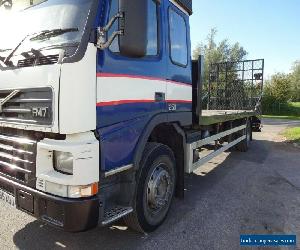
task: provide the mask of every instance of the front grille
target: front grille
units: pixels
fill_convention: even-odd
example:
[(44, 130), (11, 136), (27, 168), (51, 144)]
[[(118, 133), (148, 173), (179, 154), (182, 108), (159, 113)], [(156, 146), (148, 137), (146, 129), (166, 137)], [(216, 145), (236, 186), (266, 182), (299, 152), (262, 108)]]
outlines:
[(36, 66), (47, 65), (54, 64), (58, 63), (59, 57), (59, 55), (57, 54), (53, 55), (43, 56), (36, 57), (32, 57), (24, 59), (18, 61), (18, 67), (29, 67)]
[[(53, 112), (52, 108), (53, 104), (53, 93), (51, 88), (46, 87), (46, 88), (27, 89), (19, 90), (0, 90), (0, 116), (0, 122), (19, 123), (29, 124), (36, 125), (51, 125), (53, 120)], [(15, 92), (14, 96), (9, 99), (5, 101), (5, 99), (11, 94)], [(1, 102), (4, 102), (2, 106)]]
[(37, 141), (24, 134), (22, 136), (17, 130), (12, 130), (8, 133), (4, 128), (0, 128), (0, 173), (8, 177), (13, 180), (25, 185), (32, 187), (35, 187), (36, 177), (35, 168), (36, 170), (36, 157)]

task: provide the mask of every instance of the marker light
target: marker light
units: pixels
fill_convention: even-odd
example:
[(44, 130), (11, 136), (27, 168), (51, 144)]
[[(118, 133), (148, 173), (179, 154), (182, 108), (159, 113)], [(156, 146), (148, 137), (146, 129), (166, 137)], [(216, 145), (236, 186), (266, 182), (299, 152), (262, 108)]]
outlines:
[(68, 189), (68, 197), (71, 198), (76, 198), (89, 197), (97, 194), (98, 192), (98, 183), (95, 183), (90, 185), (84, 186), (69, 186)]
[(96, 195), (98, 192), (98, 183), (94, 183), (89, 185), (79, 186), (70, 186), (59, 184), (54, 183), (46, 181), (45, 184), (45, 191), (48, 193), (63, 197), (74, 198), (81, 198), (90, 197)]

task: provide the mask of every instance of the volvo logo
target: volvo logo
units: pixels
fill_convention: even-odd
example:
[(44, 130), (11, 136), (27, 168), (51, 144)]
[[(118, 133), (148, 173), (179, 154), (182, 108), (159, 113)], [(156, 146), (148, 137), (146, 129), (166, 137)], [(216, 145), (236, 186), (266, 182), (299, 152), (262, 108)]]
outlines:
[(21, 91), (18, 90), (15, 90), (12, 92), (6, 97), (0, 101), (0, 113), (4, 112), (3, 111), (3, 105), (6, 103)]

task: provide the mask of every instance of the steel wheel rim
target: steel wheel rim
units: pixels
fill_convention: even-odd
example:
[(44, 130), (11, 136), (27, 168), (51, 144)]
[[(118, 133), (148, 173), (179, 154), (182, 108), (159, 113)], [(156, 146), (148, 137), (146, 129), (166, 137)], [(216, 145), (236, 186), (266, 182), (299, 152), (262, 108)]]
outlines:
[(163, 210), (167, 208), (170, 202), (172, 196), (173, 184), (170, 173), (164, 168), (165, 164), (159, 164), (159, 165), (155, 167), (150, 175), (149, 181), (148, 181), (146, 189), (146, 207), (151, 216), (154, 217), (158, 214)]

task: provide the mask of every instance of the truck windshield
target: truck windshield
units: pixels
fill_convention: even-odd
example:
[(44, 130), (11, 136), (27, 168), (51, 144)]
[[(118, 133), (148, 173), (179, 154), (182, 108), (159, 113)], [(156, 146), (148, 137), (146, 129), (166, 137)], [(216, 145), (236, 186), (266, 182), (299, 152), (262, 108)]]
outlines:
[(25, 51), (32, 49), (39, 49), (51, 46), (67, 44), (79, 44), (81, 40), (93, 0), (47, 0), (39, 4), (18, 12), (5, 10), (0, 11), (0, 52), (12, 50), (28, 35), (18, 50)]

